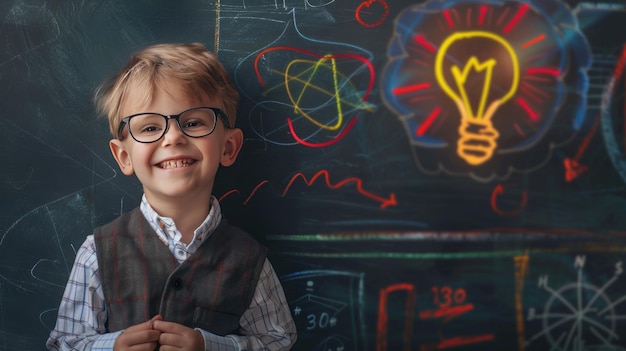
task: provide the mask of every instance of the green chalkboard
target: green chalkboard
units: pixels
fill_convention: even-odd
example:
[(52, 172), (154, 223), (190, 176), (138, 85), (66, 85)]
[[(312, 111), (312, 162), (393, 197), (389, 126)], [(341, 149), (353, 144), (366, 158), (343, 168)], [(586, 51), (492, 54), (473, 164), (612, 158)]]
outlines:
[(626, 284), (622, 266), (626, 256), (626, 103), (624, 96), (626, 81), (626, 5), (621, 1), (502, 0), (414, 1), (362, 0), (76, 1), (20, 1), (0, 5), (0, 131), (3, 135), (0, 177), (0, 350), (43, 350), (78, 247), (92, 229), (137, 206), (143, 190), (135, 178), (122, 176), (109, 152), (107, 122), (96, 118), (91, 99), (96, 86), (125, 63), (133, 51), (158, 42), (200, 42), (217, 53), (242, 95), (236, 125), (244, 131), (245, 144), (236, 165), (220, 170), (214, 193), (220, 199), (225, 216), (268, 246), (270, 258), (281, 279), (300, 336), (293, 350), (345, 351), (350, 350), (626, 350)]

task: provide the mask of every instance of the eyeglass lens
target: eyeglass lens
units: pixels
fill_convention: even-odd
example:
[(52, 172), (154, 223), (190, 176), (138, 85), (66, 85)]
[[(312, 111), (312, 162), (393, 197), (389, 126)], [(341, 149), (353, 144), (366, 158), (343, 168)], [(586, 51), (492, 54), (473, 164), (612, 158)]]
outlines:
[[(162, 137), (167, 129), (168, 118), (162, 115), (148, 113), (134, 116), (129, 121), (129, 128), (133, 138), (140, 142), (152, 142), (156, 141)], [(215, 128), (216, 122), (216, 114), (210, 109), (200, 108), (186, 111), (179, 116), (178, 123), (183, 133), (191, 137), (201, 137), (212, 133)]]

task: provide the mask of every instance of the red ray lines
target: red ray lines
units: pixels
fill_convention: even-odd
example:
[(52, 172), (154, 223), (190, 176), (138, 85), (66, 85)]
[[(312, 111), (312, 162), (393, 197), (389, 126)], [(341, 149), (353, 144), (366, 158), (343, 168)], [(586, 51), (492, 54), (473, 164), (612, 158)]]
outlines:
[[(440, 114), (442, 109), (440, 107), (436, 107), (429, 115), (422, 125), (417, 128), (415, 132), (417, 136), (422, 136), (425, 134), (432, 124)], [(427, 82), (407, 86), (403, 86), (392, 89), (395, 95), (399, 95), (411, 93), (431, 88), (431, 84)]]
[[(504, 33), (507, 34), (516, 26), (530, 7), (528, 4), (523, 4), (515, 14), (511, 20), (507, 23), (503, 30)], [(442, 12), (445, 22), (450, 29), (454, 28), (454, 24), (455, 20), (453, 17), (458, 17), (458, 13), (453, 9), (451, 10), (447, 9)], [(488, 8), (486, 5), (482, 5), (479, 9), (478, 17), (477, 21), (478, 25), (483, 25), (485, 21), (488, 12)], [(507, 14), (508, 10), (507, 8), (499, 19), (503, 20)], [(540, 41), (545, 38), (539, 37), (533, 39), (533, 40)], [(471, 12), (472, 11), (468, 10), (467, 16), (471, 18)], [(530, 46), (536, 42), (526, 43)]]
[(421, 83), (407, 86), (397, 87), (393, 89), (393, 94), (398, 95), (405, 94), (422, 90), (431, 88), (431, 84), (427, 82), (424, 83)]
[(556, 77), (558, 77), (561, 75), (561, 71), (557, 69), (553, 68), (539, 67), (536, 67), (532, 68), (528, 68), (525, 72), (529, 75), (537, 75), (541, 74), (548, 75)]
[(417, 128), (416, 133), (419, 136), (423, 136), (430, 127), (435, 120), (439, 115), (441, 112), (441, 107), (436, 107), (427, 118), (423, 124)]
[(531, 108), (531, 107), (526, 100), (520, 97), (516, 99), (517, 104), (524, 110), (531, 120), (535, 121), (539, 119), (539, 114)]
[(523, 4), (513, 18), (505, 27), (503, 31), (506, 34), (510, 32), (517, 24), (529, 8), (529, 4)]
[(479, 25), (483, 25), (485, 21), (486, 13), (487, 15), (488, 8), (486, 5), (482, 5), (480, 8), (479, 15), (478, 23)]
[[(324, 177), (326, 185), (331, 189), (334, 190), (338, 189), (350, 183), (355, 183), (357, 191), (363, 196), (371, 199), (380, 202), (380, 208), (384, 208), (397, 205), (395, 194), (391, 193), (388, 198), (376, 195), (363, 189), (361, 178), (353, 177), (347, 178), (335, 184), (330, 181), (329, 171), (325, 170), (319, 170), (310, 180), (302, 173), (298, 173), (293, 176), (282, 192), (281, 197), (285, 197), (291, 187), (297, 179), (301, 178), (307, 186), (311, 186), (319, 177)], [(249, 202), (259, 189), (264, 185), (270, 182), (267, 180), (263, 180), (253, 189), (243, 203), (245, 205)], [(232, 194), (240, 192), (234, 188), (222, 195), (219, 199), (220, 201)]]
[(432, 53), (435, 53), (436, 51), (436, 47), (425, 38), (422, 34), (419, 34), (414, 37), (415, 42), (422, 46), (427, 50)]
[(531, 39), (520, 46), (523, 49), (525, 49), (530, 47), (546, 39), (546, 34), (544, 33), (541, 34)]
[(451, 16), (450, 10), (446, 9), (443, 13), (444, 17), (449, 28), (453, 28), (454, 27), (454, 23), (453, 20)]

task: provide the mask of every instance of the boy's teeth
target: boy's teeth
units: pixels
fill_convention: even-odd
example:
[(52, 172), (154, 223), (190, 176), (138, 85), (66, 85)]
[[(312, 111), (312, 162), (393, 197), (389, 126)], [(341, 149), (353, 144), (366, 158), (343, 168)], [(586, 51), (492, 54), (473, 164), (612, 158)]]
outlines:
[(165, 161), (161, 163), (161, 168), (166, 169), (173, 168), (186, 167), (190, 165), (191, 164), (191, 160), (172, 160), (168, 161)]

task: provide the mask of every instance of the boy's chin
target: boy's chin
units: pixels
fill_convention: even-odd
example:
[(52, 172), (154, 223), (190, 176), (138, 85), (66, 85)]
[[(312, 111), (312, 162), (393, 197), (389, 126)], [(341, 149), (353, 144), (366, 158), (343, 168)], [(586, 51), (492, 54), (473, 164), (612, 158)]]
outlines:
[(196, 187), (184, 186), (180, 186), (172, 185), (166, 189), (156, 190), (146, 190), (144, 187), (144, 192), (148, 199), (158, 199), (161, 201), (174, 201), (184, 199), (189, 199), (189, 200), (197, 198), (199, 199), (209, 197), (212, 193), (209, 191), (204, 191), (200, 190)]

